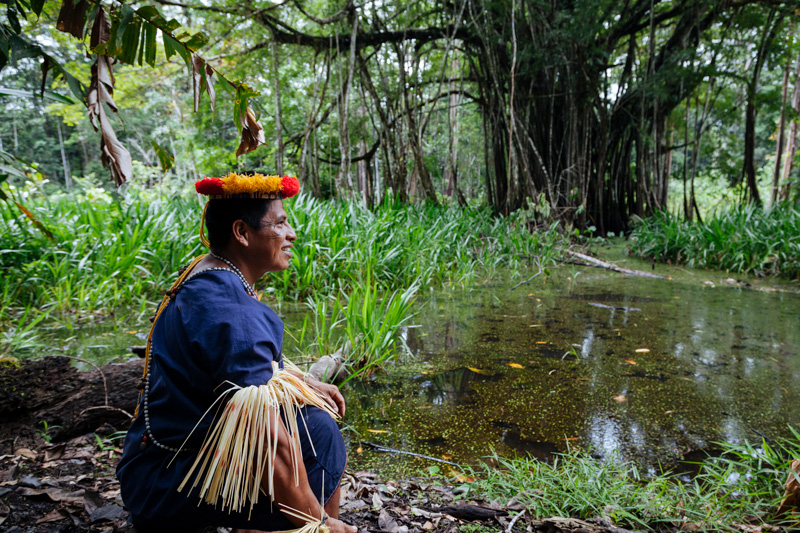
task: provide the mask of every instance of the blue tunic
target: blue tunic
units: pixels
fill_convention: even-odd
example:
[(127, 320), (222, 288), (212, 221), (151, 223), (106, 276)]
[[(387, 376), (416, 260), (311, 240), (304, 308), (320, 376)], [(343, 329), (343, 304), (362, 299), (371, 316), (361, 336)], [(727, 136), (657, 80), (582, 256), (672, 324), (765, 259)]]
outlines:
[[(135, 526), (184, 529), (211, 526), (274, 530), (291, 529), (291, 523), (276, 508), (270, 509), (270, 498), (263, 494), (248, 520), (249, 504), (242, 514), (222, 512), (199, 499), (197, 488), (189, 492), (190, 482), (180, 494), (177, 489), (197, 456), (197, 451), (214, 419), (217, 409), (203, 415), (231, 383), (244, 387), (265, 384), (272, 376), (272, 360), (281, 362), (283, 323), (272, 309), (247, 294), (239, 278), (231, 271), (205, 271), (186, 282), (158, 319), (152, 336), (150, 389), (148, 407), (152, 437), (166, 446), (178, 449), (192, 432), (184, 447), (194, 451), (170, 452), (151, 444), (141, 448), (145, 431), (144, 410), (142, 406), (127, 435), (122, 458), (117, 468), (123, 499)], [(341, 434), (330, 416), (317, 408), (309, 407), (301, 410), (316, 451), (314, 456), (303, 424), (298, 420), (302, 451), (310, 486), (319, 499), (330, 497), (337, 487), (345, 468), (346, 454)], [(201, 418), (201, 423), (191, 432)]]

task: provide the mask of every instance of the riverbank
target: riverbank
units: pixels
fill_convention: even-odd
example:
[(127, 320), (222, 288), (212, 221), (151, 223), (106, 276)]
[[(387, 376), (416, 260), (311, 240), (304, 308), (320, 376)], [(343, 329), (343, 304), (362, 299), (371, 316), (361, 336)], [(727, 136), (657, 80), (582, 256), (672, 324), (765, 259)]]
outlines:
[[(114, 467), (120, 452), (118, 447), (84, 436), (37, 450), (21, 448), (13, 454), (0, 456), (0, 525), (6, 533), (99, 532), (133, 532), (120, 497), (119, 483), (114, 476)], [(430, 531), (442, 533), (496, 531), (518, 532), (531, 531), (555, 531), (593, 533), (625, 533), (602, 520), (583, 520), (554, 517), (534, 520), (526, 508), (514, 502), (504, 505), (478, 498), (462, 499), (456, 487), (423, 478), (399, 480), (381, 480), (370, 472), (347, 472), (342, 482), (342, 520), (357, 526), (360, 532), (393, 532)], [(205, 533), (225, 531), (209, 527)]]
[[(724, 456), (705, 460), (691, 481), (670, 475), (644, 476), (633, 465), (594, 458), (588, 454), (567, 454), (550, 464), (528, 457), (511, 459), (497, 456), (448, 478), (432, 476), (429, 468), (423, 476), (391, 479), (366, 471), (348, 472), (343, 483), (343, 517), (363, 531), (422, 531), (482, 533), (492, 531), (550, 531), (620, 533), (627, 529), (668, 531), (689, 530), (785, 531), (775, 514), (791, 458), (800, 454), (800, 439), (794, 447), (777, 445), (729, 447)], [(77, 372), (66, 358), (51, 357), (0, 370), (0, 516), (0, 525), (7, 532), (48, 532), (131, 531), (113, 471), (119, 457), (126, 416), (136, 399), (135, 383), (141, 370), (141, 361), (107, 365), (88, 372)]]
[[(112, 440), (95, 434), (75, 438), (65, 442), (48, 445), (36, 450), (21, 447), (13, 453), (0, 456), (0, 525), (6, 533), (99, 532), (135, 532), (128, 521), (128, 514), (121, 500), (119, 483), (114, 476), (114, 467), (121, 451)], [(488, 493), (465, 493), (463, 486), (454, 486), (445, 480), (420, 477), (397, 480), (380, 479), (371, 472), (347, 472), (342, 482), (342, 520), (357, 526), (359, 532), (387, 532), (400, 533), (429, 531), (442, 533), (503, 531), (507, 532), (624, 533), (631, 531), (614, 525), (614, 516), (626, 510), (608, 508), (600, 515), (586, 519), (564, 516), (541, 517), (539, 508), (526, 506), (521, 497), (508, 499), (494, 498)], [(636, 530), (681, 531), (717, 530), (782, 533), (790, 528), (766, 523), (754, 516), (752, 521), (716, 524), (679, 520), (654, 527), (641, 527)], [(226, 531), (209, 527), (205, 533)]]

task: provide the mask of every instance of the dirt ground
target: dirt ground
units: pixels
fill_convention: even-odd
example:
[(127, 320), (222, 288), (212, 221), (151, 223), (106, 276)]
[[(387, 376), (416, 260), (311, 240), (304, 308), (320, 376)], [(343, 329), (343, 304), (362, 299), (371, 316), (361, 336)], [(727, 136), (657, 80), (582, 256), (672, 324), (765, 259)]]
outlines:
[[(75, 437), (67, 442), (47, 445), (38, 450), (19, 448), (14, 453), (0, 456), (0, 530), (9, 533), (135, 532), (128, 521), (128, 514), (121, 500), (119, 484), (114, 475), (114, 468), (121, 451), (111, 439), (93, 435)], [(429, 478), (383, 481), (370, 472), (347, 472), (342, 483), (342, 519), (358, 527), (359, 532), (384, 532), (397, 533), (420, 532), (496, 531), (519, 532), (527, 531), (591, 533), (595, 532), (626, 533), (601, 522), (554, 518), (543, 520), (531, 520), (523, 507), (512, 504), (504, 509), (496, 509), (486, 502), (457, 500), (451, 487), (433, 484)], [(204, 533), (228, 531), (209, 528)]]
[[(67, 357), (47, 357), (21, 366), (0, 368), (0, 531), (11, 533), (133, 532), (113, 471), (121, 453), (122, 437), (135, 407), (142, 368), (141, 361), (107, 365), (87, 372), (78, 372)], [(629, 533), (602, 520), (583, 520), (555, 517), (533, 520), (530, 511), (514, 501), (489, 502), (478, 499), (466, 499), (444, 481), (437, 483), (428, 477), (399, 480), (382, 480), (371, 472), (346, 472), (341, 489), (342, 519), (365, 533), (456, 532), (482, 533), (495, 531), (512, 532)], [(209, 528), (205, 533), (225, 533), (225, 528)]]

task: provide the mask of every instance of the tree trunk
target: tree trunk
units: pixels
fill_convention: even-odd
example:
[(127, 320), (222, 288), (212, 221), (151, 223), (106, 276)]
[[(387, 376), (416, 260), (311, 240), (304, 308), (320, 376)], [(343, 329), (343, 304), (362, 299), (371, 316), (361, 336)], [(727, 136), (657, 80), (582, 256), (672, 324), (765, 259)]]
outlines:
[[(793, 166), (797, 145), (799, 119), (795, 117), (790, 126), (786, 149), (786, 159), (783, 167), (783, 171), (781, 180), (783, 184), (781, 188), (780, 198), (786, 201), (789, 197), (791, 185), (789, 179)], [(795, 69), (795, 83), (793, 91), (791, 104), (796, 116), (800, 115), (800, 56), (799, 54)]]
[(67, 158), (65, 152), (64, 142), (62, 133), (61, 122), (62, 122), (60, 117), (56, 117), (55, 120), (56, 122), (61, 156), (64, 175), (65, 186), (67, 190), (71, 189), (72, 185), (71, 175), (70, 170), (69, 163)]
[(685, 121), (684, 146), (683, 155), (684, 153), (683, 168), (683, 196), (684, 216), (687, 221), (691, 223), (693, 212), (691, 208), (687, 189), (688, 179), (687, 180), (689, 159), (688, 155), (689, 143), (689, 120), (690, 98), (686, 97), (686, 106), (684, 119)]
[(352, 181), (350, 169), (351, 164), (349, 124), (349, 115), (350, 91), (355, 67), (357, 32), (359, 17), (353, 12), (349, 18), (352, 26), (350, 40), (350, 47), (347, 66), (347, 75), (342, 92), (339, 109), (340, 161), (340, 167), (337, 174), (337, 195), (341, 194), (341, 188), (344, 183), (348, 189), (352, 189)]
[[(418, 179), (428, 200), (435, 204), (438, 204), (434, 187), (429, 173), (425, 163), (421, 145), (422, 132), (418, 127), (415, 115), (415, 110), (416, 106), (412, 106), (404, 65), (406, 56), (402, 45), (396, 47), (401, 81), (401, 89), (405, 106), (405, 112), (408, 130), (407, 134), (408, 142), (410, 146), (414, 163), (414, 180), (412, 187), (411, 195), (415, 194), (416, 184), (416, 180)], [(413, 71), (416, 75), (416, 70), (417, 58), (412, 58), (415, 65)]]
[(781, 111), (778, 126), (778, 132), (774, 171), (773, 172), (773, 180), (771, 192), (770, 205), (774, 205), (777, 201), (778, 197), (782, 161), (783, 157), (785, 140), (785, 115), (788, 96), (788, 89), (790, 69), (790, 62), (788, 58), (784, 68), (782, 84)]
[(758, 189), (756, 178), (755, 155), (755, 133), (757, 113), (756, 102), (761, 71), (767, 55), (768, 46), (773, 39), (777, 28), (779, 24), (773, 23), (776, 11), (771, 9), (769, 16), (758, 50), (752, 76), (747, 89), (747, 102), (745, 114), (745, 136), (744, 173), (749, 194), (749, 201), (760, 207), (762, 203)]
[(462, 207), (466, 207), (467, 202), (459, 186), (458, 150), (459, 146), (459, 110), (461, 103), (461, 95), (455, 92), (455, 84), (451, 82), (451, 93), (449, 98), (448, 123), (449, 128), (448, 149), (448, 156), (445, 173), (445, 179), (447, 183), (447, 187), (446, 194), (452, 197), (454, 194), (458, 202)]
[(277, 175), (283, 175), (284, 145), (282, 131), (282, 120), (280, 90), (279, 65), (279, 50), (277, 41), (273, 40), (272, 44), (273, 60), (273, 78), (274, 84), (273, 88), (274, 94), (276, 148), (275, 165), (275, 171)]

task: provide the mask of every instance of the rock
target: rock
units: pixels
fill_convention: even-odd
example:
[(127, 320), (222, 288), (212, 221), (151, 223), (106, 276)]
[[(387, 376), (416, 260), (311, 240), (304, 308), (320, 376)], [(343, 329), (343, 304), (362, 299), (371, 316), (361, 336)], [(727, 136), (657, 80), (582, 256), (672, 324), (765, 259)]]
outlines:
[(344, 346), (332, 354), (323, 356), (312, 365), (308, 371), (308, 374), (319, 381), (336, 384), (342, 381), (346, 378), (346, 372), (344, 366), (344, 361), (352, 348), (350, 341), (347, 341)]

